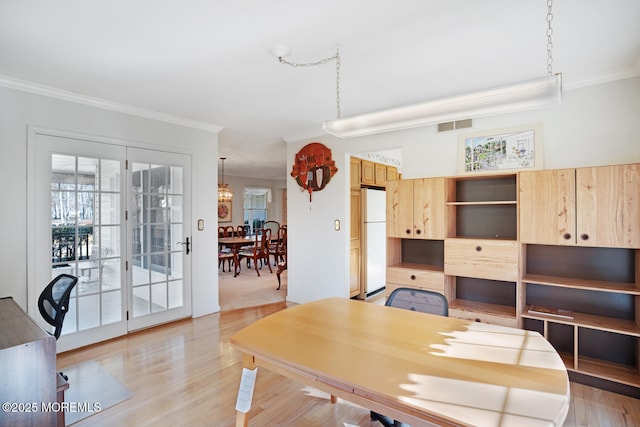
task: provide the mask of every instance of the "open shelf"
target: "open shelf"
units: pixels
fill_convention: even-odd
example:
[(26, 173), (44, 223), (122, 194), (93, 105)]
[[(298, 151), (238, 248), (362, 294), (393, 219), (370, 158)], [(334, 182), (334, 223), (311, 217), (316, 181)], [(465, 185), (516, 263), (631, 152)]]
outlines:
[(599, 378), (637, 387), (640, 382), (640, 373), (636, 367), (607, 362), (597, 359), (580, 356), (578, 359), (578, 366), (576, 370), (573, 366), (573, 362), (566, 365), (567, 369), (573, 371), (590, 375)]
[(449, 316), (475, 321), (477, 321), (506, 326), (516, 327), (516, 312), (515, 307), (489, 303), (459, 299), (455, 299), (449, 303)]
[(634, 283), (627, 283), (593, 280), (572, 278), (568, 277), (540, 275), (529, 274), (522, 277), (522, 281), (527, 283), (569, 288), (589, 290), (605, 292), (612, 292), (636, 295), (640, 295), (640, 288), (636, 287)]
[(493, 205), (516, 205), (518, 201), (514, 201), (508, 200), (510, 201), (494, 201), (472, 202), (447, 202), (446, 205), (451, 206), (470, 206)]
[(388, 265), (387, 268), (402, 268), (416, 270), (430, 271), (444, 273), (444, 267), (440, 265), (433, 265), (418, 263), (401, 262), (393, 265)]
[(602, 331), (618, 333), (631, 336), (640, 337), (640, 327), (635, 322), (628, 320), (575, 312), (572, 313), (573, 319), (535, 313), (530, 313), (526, 311), (521, 314), (523, 318), (539, 320), (568, 325), (573, 325)]
[(516, 313), (515, 311), (515, 307), (496, 304), (459, 299), (455, 299), (449, 304), (449, 308), (459, 310), (474, 312), (481, 312), (493, 315), (511, 318), (515, 318)]

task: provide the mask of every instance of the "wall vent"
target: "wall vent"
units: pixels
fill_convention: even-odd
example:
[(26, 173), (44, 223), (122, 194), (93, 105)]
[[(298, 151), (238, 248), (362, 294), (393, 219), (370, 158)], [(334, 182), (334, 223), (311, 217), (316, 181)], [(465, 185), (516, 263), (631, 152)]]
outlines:
[(438, 132), (443, 132), (460, 129), (471, 128), (472, 126), (472, 119), (465, 119), (456, 121), (440, 123), (438, 125)]

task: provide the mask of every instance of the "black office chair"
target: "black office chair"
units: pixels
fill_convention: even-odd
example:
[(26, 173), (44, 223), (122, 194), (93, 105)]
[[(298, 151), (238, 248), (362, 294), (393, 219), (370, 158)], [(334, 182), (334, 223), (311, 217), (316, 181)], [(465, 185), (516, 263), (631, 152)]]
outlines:
[[(396, 288), (389, 296), (385, 304), (387, 306), (443, 316), (448, 316), (448, 303), (444, 295), (436, 292), (421, 289), (401, 288)], [(376, 420), (386, 427), (399, 427), (408, 425), (375, 412), (371, 411), (370, 416), (372, 420)]]
[(57, 340), (60, 336), (62, 329), (64, 318), (67, 312), (71, 293), (79, 278), (66, 274), (60, 274), (47, 285), (40, 295), (38, 301), (38, 306), (40, 313), (45, 321), (54, 327), (54, 331), (52, 334)]

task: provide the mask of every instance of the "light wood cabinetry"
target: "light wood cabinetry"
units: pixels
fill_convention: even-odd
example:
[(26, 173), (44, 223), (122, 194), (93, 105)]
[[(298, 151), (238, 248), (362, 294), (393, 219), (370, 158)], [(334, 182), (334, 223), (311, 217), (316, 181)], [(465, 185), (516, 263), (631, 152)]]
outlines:
[[(621, 165), (545, 171), (524, 172), (520, 173), (521, 241), (527, 244), (523, 245), (524, 263), (519, 292), (522, 328), (540, 331), (561, 354), (569, 371), (626, 386), (640, 388), (640, 248), (640, 164)], [(550, 309), (552, 314), (540, 313)], [(561, 316), (555, 313), (562, 309)]]
[(448, 275), (474, 277), (486, 279), (505, 280), (514, 282), (518, 280), (519, 245), (517, 241), (478, 239), (458, 239), (445, 239), (445, 259), (444, 272)]
[(444, 240), (389, 238), (387, 242), (387, 255), (388, 263), (386, 275), (386, 293), (387, 297), (397, 287), (407, 287), (419, 289), (425, 289), (435, 291), (447, 296), (451, 288), (450, 281), (444, 274)]
[(384, 187), (388, 176), (398, 178), (398, 173), (395, 167), (385, 165), (354, 157), (350, 157), (350, 275), (349, 288), (351, 297), (362, 295), (363, 281), (366, 264), (365, 256), (363, 248), (362, 225), (362, 204), (361, 187), (367, 187), (372, 186), (377, 188)]
[(385, 187), (387, 182), (387, 181), (400, 179), (397, 167), (371, 161), (352, 157), (350, 159), (350, 178), (351, 188), (359, 188), (362, 186)]
[(362, 265), (362, 250), (361, 245), (362, 241), (361, 234), (361, 192), (359, 188), (350, 190), (350, 283), (349, 289), (351, 297), (359, 295), (361, 291)]
[(376, 163), (374, 164), (375, 174), (375, 185), (378, 186), (384, 186), (386, 185), (387, 177), (387, 166), (383, 164)]
[(399, 175), (396, 167), (391, 166), (387, 166), (386, 169), (386, 180), (389, 181), (399, 180)]
[(350, 159), (350, 188), (359, 190), (361, 185), (361, 163), (360, 159), (352, 157)]
[(444, 239), (446, 235), (445, 194), (445, 178), (427, 178), (421, 179), (388, 181), (386, 189), (387, 197), (387, 237), (430, 239)]
[[(580, 381), (599, 381), (596, 385), (640, 397), (640, 164), (522, 172), (511, 174), (443, 178), (443, 187), (431, 193), (427, 189), (440, 178), (391, 181), (387, 183), (388, 266), (387, 291), (402, 286), (435, 290), (444, 294), (449, 302), (449, 315), (470, 320), (536, 330), (545, 336), (560, 353), (569, 371)], [(445, 207), (425, 217), (429, 221), (423, 221), (417, 213), (430, 203)], [(569, 312), (567, 317), (530, 311), (531, 307)], [(423, 223), (436, 222), (443, 234), (428, 234)]]
[(516, 289), (519, 276), (520, 246), (516, 239), (518, 234), (517, 217), (517, 174), (504, 175), (448, 178), (446, 182), (448, 227), (448, 237), (445, 241), (445, 274), (451, 278), (450, 304), (450, 315), (461, 318), (506, 326), (518, 326)]
[[(640, 249), (526, 245), (526, 264), (523, 274), (520, 294), (523, 301), (522, 324), (524, 328), (541, 332), (561, 354), (569, 371), (629, 386), (640, 387), (640, 283)], [(529, 311), (531, 306), (563, 311), (561, 316)]]
[(527, 243), (635, 248), (640, 246), (640, 164), (623, 165), (542, 171), (521, 172), (520, 177), (520, 201), (521, 241)]
[(365, 160), (361, 160), (361, 183), (365, 185), (375, 185), (376, 181), (375, 172), (375, 163), (370, 161)]

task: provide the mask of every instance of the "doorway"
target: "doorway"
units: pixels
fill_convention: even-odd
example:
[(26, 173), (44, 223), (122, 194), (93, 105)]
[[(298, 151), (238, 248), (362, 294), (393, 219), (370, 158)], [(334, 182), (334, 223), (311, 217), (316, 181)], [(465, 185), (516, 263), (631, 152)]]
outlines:
[(190, 258), (188, 252), (190, 189), (190, 157), (182, 154), (142, 149), (70, 135), (53, 135), (46, 132), (37, 132), (29, 139), (29, 218), (29, 269), (28, 286), (29, 313), (38, 319), (36, 303), (39, 293), (51, 279), (62, 272), (78, 276), (78, 284), (73, 291), (61, 338), (57, 346), (59, 351), (68, 350), (125, 334), (133, 330), (189, 316), (191, 312)]

